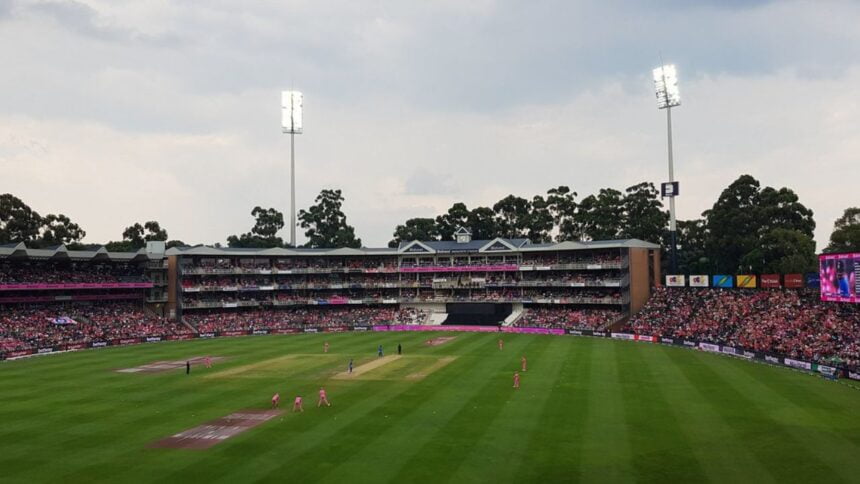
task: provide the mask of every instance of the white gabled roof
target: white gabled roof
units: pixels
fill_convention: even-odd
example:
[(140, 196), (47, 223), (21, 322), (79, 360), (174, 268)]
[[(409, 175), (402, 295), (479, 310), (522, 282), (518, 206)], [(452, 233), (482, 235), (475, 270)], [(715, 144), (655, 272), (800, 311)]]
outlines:
[(496, 238), (491, 240), (480, 248), (479, 247), (478, 252), (485, 252), (491, 247), (497, 244), (501, 244), (508, 248), (508, 250), (516, 250), (517, 248), (506, 240), (501, 238)]
[[(427, 245), (422, 242), (416, 240), (411, 242), (410, 242), (402, 247), (397, 251), (400, 253), (407, 253), (410, 248), (417, 245), (424, 249), (426, 251), (423, 253), (428, 253), (428, 254), (437, 252), (434, 249)], [(415, 253), (420, 253), (419, 251)]]

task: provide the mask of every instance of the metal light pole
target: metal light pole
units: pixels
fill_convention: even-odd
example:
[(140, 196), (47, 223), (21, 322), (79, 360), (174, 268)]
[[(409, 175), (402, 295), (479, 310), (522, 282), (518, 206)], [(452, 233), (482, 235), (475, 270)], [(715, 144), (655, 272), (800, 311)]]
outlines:
[(295, 157), (294, 140), (296, 134), (301, 134), (303, 130), (302, 122), (303, 96), (301, 92), (297, 91), (282, 91), (282, 127), (283, 133), (290, 133), (290, 168), (291, 190), (290, 225), (290, 246), (296, 247), (296, 221), (295, 198)]
[(678, 185), (674, 177), (672, 131), (671, 111), (673, 107), (681, 106), (678, 86), (676, 69), (674, 65), (664, 65), (653, 70), (658, 109), (666, 109), (667, 117), (668, 168), (669, 172), (669, 182), (661, 184), (661, 195), (669, 198), (670, 208), (670, 266), (673, 274), (677, 273), (677, 237), (675, 199), (679, 192)]

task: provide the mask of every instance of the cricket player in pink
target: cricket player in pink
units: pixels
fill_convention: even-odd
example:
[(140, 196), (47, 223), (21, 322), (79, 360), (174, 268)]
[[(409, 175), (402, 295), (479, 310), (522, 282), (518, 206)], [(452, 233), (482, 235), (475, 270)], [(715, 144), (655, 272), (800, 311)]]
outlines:
[(520, 378), (519, 373), (515, 372), (514, 375), (513, 384), (513, 388), (518, 389), (520, 386)]
[(502, 339), (500, 339), (499, 338), (498, 343), (499, 350), (503, 350), (504, 343)]
[(302, 397), (297, 395), (294, 402), (293, 411), (294, 412), (298, 411), (303, 412)]
[(206, 368), (211, 368), (211, 360), (210, 356), (206, 356), (205, 359), (205, 364)]
[(279, 393), (275, 393), (272, 398), (272, 408), (277, 408), (279, 405), (280, 396)]
[(521, 359), (521, 371), (523, 371), (523, 372), (527, 371), (527, 360), (525, 356), (523, 355)]
[(319, 408), (323, 402), (324, 403), (328, 406), (331, 406), (330, 402), (327, 399), (327, 397), (325, 389), (321, 387), (319, 391), (319, 395), (318, 406)]
[(329, 343), (326, 341), (324, 344), (324, 353), (328, 353), (329, 347)]

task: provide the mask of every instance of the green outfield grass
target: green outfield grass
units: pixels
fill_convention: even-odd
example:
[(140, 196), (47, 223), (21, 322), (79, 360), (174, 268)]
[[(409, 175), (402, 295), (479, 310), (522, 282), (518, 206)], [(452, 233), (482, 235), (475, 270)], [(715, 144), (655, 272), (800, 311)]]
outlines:
[[(0, 364), (0, 482), (370, 482), (698, 482), (860, 482), (860, 390), (792, 371), (675, 347), (567, 336), (506, 335), (504, 352), (495, 346), (499, 334), (459, 333), (453, 341), (431, 348), (423, 342), (442, 333), (348, 333), (321, 335), (262, 336), (139, 345), (40, 357)], [(284, 415), (206, 450), (149, 448), (150, 443), (241, 409), (266, 408), (275, 390), (282, 394), (282, 407), (288, 410), (295, 394), (305, 396), (305, 413)], [(196, 366), (188, 377), (183, 369), (158, 374), (118, 373), (113, 370), (206, 355), (227, 357), (209, 370)], [(337, 377), (352, 356), (356, 365), (373, 364), (380, 342), (389, 356), (400, 342), (405, 355), (352, 378)], [(524, 353), (530, 362), (520, 390), (512, 389), (512, 377)], [(333, 407), (316, 409), (316, 390), (325, 384)], [(326, 339), (331, 345), (329, 355), (321, 352)]]

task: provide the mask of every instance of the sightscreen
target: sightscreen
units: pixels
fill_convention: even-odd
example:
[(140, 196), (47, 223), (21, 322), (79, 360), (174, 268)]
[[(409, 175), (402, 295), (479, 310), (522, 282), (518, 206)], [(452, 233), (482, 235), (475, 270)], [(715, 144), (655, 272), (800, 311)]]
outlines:
[(820, 270), (820, 289), (821, 299), (825, 301), (860, 303), (860, 253), (846, 253), (844, 254), (824, 254), (819, 256)]

